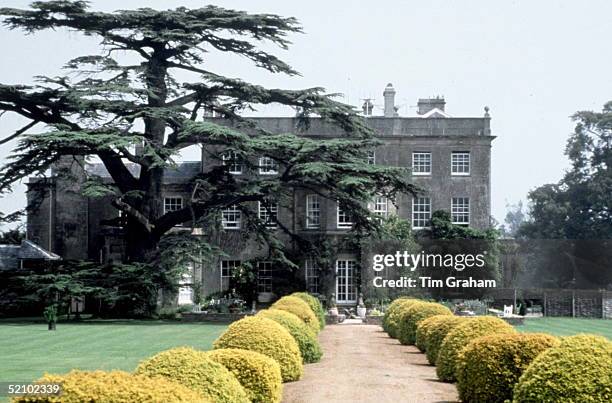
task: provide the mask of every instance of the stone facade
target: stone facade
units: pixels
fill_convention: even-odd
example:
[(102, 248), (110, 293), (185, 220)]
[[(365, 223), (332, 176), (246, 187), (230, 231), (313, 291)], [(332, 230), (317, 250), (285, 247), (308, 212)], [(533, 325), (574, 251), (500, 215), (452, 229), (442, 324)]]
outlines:
[[(468, 225), (480, 229), (489, 228), (490, 222), (491, 200), (490, 175), (492, 135), (487, 107), (483, 117), (474, 118), (450, 117), (445, 110), (445, 102), (443, 98), (419, 99), (419, 114), (415, 117), (399, 117), (393, 102), (395, 91), (390, 84), (385, 89), (385, 116), (367, 116), (367, 121), (383, 144), (375, 149), (371, 160), (377, 164), (413, 168), (413, 182), (424, 190), (419, 208), (423, 210), (422, 219), (435, 210), (456, 210), (458, 219)], [(29, 213), (27, 227), (29, 238), (67, 259), (88, 259), (100, 261), (121, 261), (123, 249), (118, 211), (107, 200), (89, 199), (78, 193), (85, 176), (94, 174), (111, 180), (101, 164), (87, 164), (84, 171), (74, 160), (60, 162), (75, 178), (65, 178), (56, 173), (51, 178), (30, 180), (28, 199), (38, 207)], [(249, 260), (266, 255), (266, 251), (244, 237), (240, 224), (236, 228), (224, 230), (213, 236), (213, 240), (227, 255), (207, 267), (194, 269), (194, 277), (202, 280), (204, 295), (225, 289), (229, 286), (227, 273), (236, 262)], [(356, 300), (359, 287), (357, 270), (359, 257), (355, 251), (338, 249), (336, 267), (308, 270), (310, 277), (306, 276), (307, 262), (297, 262), (302, 270), (299, 275), (310, 289), (325, 295), (336, 293), (340, 303), (352, 304)], [(316, 228), (308, 228), (306, 221), (308, 191), (295, 191), (290, 210), (279, 206), (278, 217), (284, 225), (306, 236), (342, 237), (349, 231), (339, 225), (337, 206), (335, 200), (319, 199), (320, 225)], [(210, 159), (205, 149), (201, 161), (181, 163), (176, 169), (168, 170), (164, 180), (165, 198), (168, 204), (185, 202), (189, 197), (191, 189), (188, 183), (194, 175), (219, 163), (218, 159)], [(252, 118), (256, 125), (274, 133), (297, 133), (297, 120), (293, 118)], [(338, 137), (344, 135), (341, 130), (314, 117), (307, 130), (298, 134), (315, 139)], [(387, 214), (394, 213), (413, 222), (413, 196), (402, 195), (395, 206), (385, 201)], [(275, 295), (274, 268), (264, 267), (260, 271), (260, 297), (264, 300)], [(188, 289), (184, 288), (179, 300), (189, 301)], [(226, 123), (222, 118), (211, 118), (217, 123)]]

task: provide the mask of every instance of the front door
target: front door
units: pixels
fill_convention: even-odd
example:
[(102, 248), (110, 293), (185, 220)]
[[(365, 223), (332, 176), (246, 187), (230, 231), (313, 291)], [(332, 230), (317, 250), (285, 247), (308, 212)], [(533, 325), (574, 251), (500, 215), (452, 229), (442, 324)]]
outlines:
[(356, 303), (357, 299), (357, 293), (355, 281), (356, 261), (348, 259), (346, 260), (336, 260), (336, 298), (338, 303), (345, 304)]

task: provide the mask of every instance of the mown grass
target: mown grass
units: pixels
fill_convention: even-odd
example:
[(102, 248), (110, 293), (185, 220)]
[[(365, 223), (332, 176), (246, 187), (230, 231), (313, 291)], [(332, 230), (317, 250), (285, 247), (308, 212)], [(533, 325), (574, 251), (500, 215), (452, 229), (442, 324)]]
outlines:
[(600, 335), (612, 340), (612, 320), (597, 319), (567, 318), (548, 317), (544, 318), (529, 318), (525, 319), (525, 324), (520, 326), (515, 327), (521, 332), (538, 332), (547, 333), (558, 336), (567, 336), (582, 333), (590, 333)]
[(75, 368), (90, 370), (95, 369), (109, 370), (116, 369), (131, 371), (136, 367), (139, 361), (160, 351), (177, 346), (185, 345), (204, 350), (210, 349), (214, 340), (225, 330), (226, 325), (220, 324), (184, 323), (168, 321), (124, 321), (88, 321), (80, 323), (58, 323), (56, 331), (48, 331), (46, 324), (21, 321), (0, 321), (0, 382), (28, 382), (38, 378), (45, 372), (56, 373), (63, 373)]

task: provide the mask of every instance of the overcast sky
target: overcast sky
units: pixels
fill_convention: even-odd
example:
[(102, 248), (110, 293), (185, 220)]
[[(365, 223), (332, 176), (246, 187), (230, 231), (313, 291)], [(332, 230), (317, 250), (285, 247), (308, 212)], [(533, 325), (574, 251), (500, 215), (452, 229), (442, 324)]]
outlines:
[[(207, 69), (271, 87), (295, 88), (317, 86), (345, 94), (344, 101), (357, 105), (366, 97), (374, 98), (382, 115), (382, 91), (388, 82), (394, 83), (401, 116), (414, 116), (417, 97), (445, 95), (447, 112), (456, 117), (482, 116), (485, 105), (490, 107), (494, 139), (492, 158), (492, 210), (496, 220), (503, 221), (507, 204), (525, 200), (528, 191), (542, 184), (558, 181), (569, 164), (563, 152), (566, 139), (573, 129), (570, 117), (576, 110), (600, 110), (605, 101), (612, 100), (612, 85), (610, 41), (612, 34), (612, 1), (588, 1), (339, 1), (219, 0), (211, 4), (254, 12), (267, 12), (296, 17), (304, 27), (305, 34), (293, 36), (291, 49), (276, 52), (303, 75), (291, 78), (258, 71), (245, 61), (210, 53)], [(32, 35), (0, 28), (0, 83), (30, 83), (34, 75), (59, 75), (61, 66), (70, 58), (97, 52), (96, 39), (65, 31), (45, 31)], [(208, 3), (201, 1), (177, 0), (93, 0), (92, 7), (106, 11), (143, 7), (166, 9), (180, 6), (199, 7)], [(8, 213), (25, 205), (24, 186), (17, 186), (14, 193), (0, 201), (0, 211)], [(0, 119), (1, 137), (20, 127), (23, 122), (11, 115)], [(4, 7), (26, 7), (30, 1), (0, 0)], [(15, 143), (0, 147), (0, 159), (5, 160)], [(279, 114), (275, 108), (264, 108), (258, 112), (264, 115)], [(185, 159), (197, 159), (197, 152), (189, 152)]]

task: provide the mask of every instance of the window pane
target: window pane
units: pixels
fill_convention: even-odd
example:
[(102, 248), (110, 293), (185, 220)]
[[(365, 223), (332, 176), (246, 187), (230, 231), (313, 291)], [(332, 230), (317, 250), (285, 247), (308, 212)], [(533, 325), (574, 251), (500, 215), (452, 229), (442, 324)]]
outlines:
[(278, 207), (278, 203), (268, 200), (262, 202), (258, 202), (259, 219), (263, 221), (267, 228), (277, 228)]
[(469, 198), (465, 197), (452, 197), (451, 209), (452, 223), (455, 224), (468, 225), (470, 221), (470, 203)]
[(412, 171), (414, 175), (426, 175), (431, 174), (431, 152), (413, 152), (412, 157)]
[(236, 204), (223, 210), (222, 211), (222, 225), (224, 229), (239, 229), (241, 222), (241, 212)]
[(431, 213), (431, 199), (428, 197), (419, 197), (413, 199), (412, 226), (416, 229), (428, 227), (430, 225)]
[(470, 152), (452, 152), (451, 157), (451, 173), (454, 175), (470, 175)]
[(263, 175), (273, 175), (278, 173), (278, 166), (277, 162), (273, 159), (269, 157), (265, 156), (259, 158), (259, 173)]
[(312, 195), (307, 195), (306, 200), (306, 228), (320, 228), (320, 205), (319, 196), (315, 194), (310, 194)]
[(242, 174), (243, 169), (243, 165), (241, 157), (234, 151), (229, 151), (222, 155), (223, 165), (228, 166), (230, 174)]
[(267, 262), (257, 262), (257, 282), (258, 292), (272, 292), (272, 262), (265, 261)]

